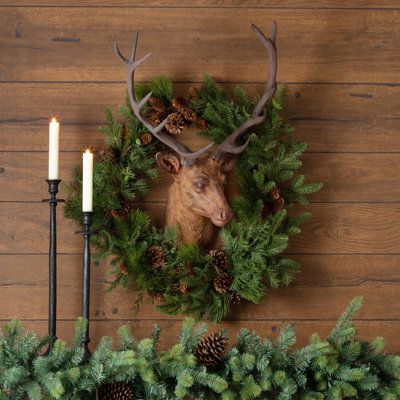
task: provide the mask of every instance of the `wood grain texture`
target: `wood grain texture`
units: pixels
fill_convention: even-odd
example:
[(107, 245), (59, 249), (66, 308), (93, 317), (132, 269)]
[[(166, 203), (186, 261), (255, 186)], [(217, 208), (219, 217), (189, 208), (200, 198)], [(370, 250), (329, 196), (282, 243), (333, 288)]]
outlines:
[[(124, 70), (112, 52), (112, 44), (116, 39), (123, 50), (127, 51), (134, 30), (143, 30), (138, 56), (152, 50), (152, 57), (138, 72), (138, 79), (146, 79), (157, 74), (165, 74), (180, 82), (199, 80), (203, 72), (207, 71), (218, 80), (226, 81), (261, 82), (265, 80), (266, 61), (263, 49), (250, 30), (250, 23), (255, 23), (268, 32), (273, 19), (277, 21), (279, 28), (277, 44), (279, 51), (278, 81), (295, 82), (386, 82), (399, 83), (400, 68), (397, 44), (400, 38), (399, 11), (365, 10), (349, 9), (343, 19), (343, 10), (330, 10), (314, 9), (310, 19), (310, 10), (262, 9), (218, 8), (200, 8), (193, 10), (186, 8), (158, 8), (155, 16), (153, 8), (94, 8), (90, 10), (90, 19), (81, 8), (12, 7), (2, 9), (0, 16), (0, 45), (3, 49), (0, 81), (120, 81), (124, 79)], [(23, 63), (15, 63), (16, 59), (29, 61), (29, 68)]]
[[(400, 175), (392, 173), (393, 165), (400, 165), (400, 153), (388, 154), (350, 153), (305, 153), (302, 158), (304, 166), (301, 171), (307, 174), (308, 181), (324, 182), (324, 189), (309, 198), (313, 202), (397, 202), (400, 198)], [(0, 192), (0, 201), (21, 201), (40, 200), (47, 189), (47, 184), (43, 179), (47, 172), (48, 158), (48, 152), (0, 152), (0, 182), (10, 189)], [(159, 170), (159, 177), (151, 185), (151, 192), (142, 200), (146, 202), (166, 202), (169, 188), (172, 182), (170, 175), (163, 170)], [(71, 174), (74, 166), (81, 163), (81, 152), (60, 153), (60, 175), (66, 184), (72, 179)], [(187, 135), (189, 140), (184, 142), (194, 144), (197, 149), (203, 141), (197, 141)], [(230, 182), (234, 180), (234, 176), (230, 176)]]
[(57, 1), (57, 4), (49, 0), (38, 0), (27, 2), (27, 0), (0, 0), (0, 6), (39, 6), (66, 7), (76, 6), (81, 7), (143, 7), (188, 8), (206, 8), (262, 8), (266, 9), (273, 8), (295, 8), (293, 9), (306, 8), (314, 9), (323, 8), (333, 8), (346, 9), (350, 8), (365, 9), (396, 9), (400, 8), (399, 3), (395, 0), (374, 1), (366, 0), (348, 0), (344, 1), (336, 0), (255, 0), (180, 0), (179, 2), (168, 0), (147, 0), (145, 4), (140, 0), (79, 0)]
[[(307, 205), (307, 210), (313, 214), (312, 218), (304, 224), (302, 234), (292, 238), (289, 253), (321, 254), (400, 254), (400, 233), (398, 229), (398, 221), (400, 217), (400, 203), (381, 204), (373, 203), (344, 204), (340, 203), (315, 203)], [(0, 253), (44, 253), (48, 252), (47, 234), (48, 207), (42, 203), (28, 203), (2, 202), (0, 208)], [(62, 217), (60, 210), (59, 225), (59, 253), (81, 253), (81, 237), (74, 234), (76, 228), (74, 223)], [(159, 227), (163, 226), (165, 207), (165, 203), (146, 203), (139, 206), (149, 213), (155, 225)]]
[[(347, 256), (348, 265), (337, 263), (332, 256), (319, 256), (320, 268), (326, 269), (328, 276), (346, 274), (346, 269), (352, 269), (352, 263), (359, 263), (353, 272), (359, 272), (358, 281), (331, 281), (327, 284), (317, 284), (315, 278), (311, 278), (311, 266), (305, 261), (304, 276), (290, 288), (270, 291), (263, 302), (258, 306), (248, 303), (234, 309), (234, 313), (227, 319), (244, 321), (261, 320), (316, 320), (320, 319), (333, 320), (339, 315), (348, 300), (362, 293), (365, 297), (365, 306), (358, 315), (358, 319), (371, 320), (400, 319), (400, 305), (397, 300), (400, 293), (400, 272), (394, 268), (394, 264), (399, 261), (399, 257), (372, 256), (364, 260), (357, 256)], [(2, 255), (0, 260), (5, 278), (0, 293), (0, 303), (5, 303), (10, 298), (14, 299), (12, 306), (2, 310), (1, 319), (9, 319), (16, 315), (28, 320), (45, 319), (47, 314), (47, 269), (46, 256)], [(134, 290), (126, 291), (120, 288), (108, 294), (105, 293), (108, 283), (106, 262), (99, 266), (92, 266), (91, 297), (91, 319), (96, 320), (123, 320), (127, 319), (140, 320), (168, 320), (177, 318), (163, 315), (155, 310), (153, 305), (147, 301), (141, 304), (138, 312), (132, 307), (138, 295)], [(80, 313), (81, 275), (80, 255), (59, 256), (58, 293), (59, 304), (58, 317), (62, 319), (73, 319)], [(367, 271), (366, 267), (373, 261), (382, 262), (375, 272)], [(36, 299), (27, 309), (26, 298)], [(381, 310), (381, 298), (385, 298), (385, 309)], [(24, 292), (24, 296), (17, 295)]]
[[(289, 86), (289, 95), (284, 116), (296, 129), (295, 139), (308, 142), (308, 151), (341, 152), (400, 152), (400, 142), (397, 137), (400, 127), (400, 86), (374, 85), (296, 84)], [(102, 138), (97, 132), (97, 127), (105, 122), (105, 111), (108, 106), (117, 111), (118, 106), (124, 103), (125, 84), (121, 83), (55, 83), (51, 84), (29, 83), (0, 83), (1, 112), (0, 117), (0, 150), (13, 151), (47, 151), (48, 141), (48, 120), (51, 115), (57, 115), (61, 121), (61, 149), (65, 151), (80, 150), (86, 145), (100, 145)], [(262, 92), (262, 84), (241, 84), (250, 95)], [(176, 84), (176, 94), (181, 95), (187, 92), (189, 84)], [(223, 84), (224, 88), (231, 94), (236, 84)], [(24, 102), (19, 100), (26, 97), (30, 101)]]

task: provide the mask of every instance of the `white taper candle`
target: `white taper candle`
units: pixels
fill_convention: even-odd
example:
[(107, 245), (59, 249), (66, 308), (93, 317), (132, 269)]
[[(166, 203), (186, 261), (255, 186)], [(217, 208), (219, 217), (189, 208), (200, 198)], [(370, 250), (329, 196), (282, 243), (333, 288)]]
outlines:
[(82, 212), (91, 212), (93, 209), (92, 203), (93, 197), (93, 154), (87, 148), (83, 154), (83, 169), (82, 180), (83, 184), (82, 201)]
[(53, 117), (49, 125), (49, 154), (48, 175), (48, 179), (53, 180), (58, 179), (59, 161), (59, 122)]

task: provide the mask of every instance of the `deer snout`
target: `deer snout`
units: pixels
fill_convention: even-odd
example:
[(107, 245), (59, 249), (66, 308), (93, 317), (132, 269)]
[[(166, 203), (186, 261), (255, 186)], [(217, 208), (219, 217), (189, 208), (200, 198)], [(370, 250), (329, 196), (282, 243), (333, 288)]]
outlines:
[(215, 212), (213, 216), (212, 221), (215, 225), (219, 227), (223, 227), (228, 224), (231, 220), (233, 216), (233, 214), (230, 208), (218, 208)]

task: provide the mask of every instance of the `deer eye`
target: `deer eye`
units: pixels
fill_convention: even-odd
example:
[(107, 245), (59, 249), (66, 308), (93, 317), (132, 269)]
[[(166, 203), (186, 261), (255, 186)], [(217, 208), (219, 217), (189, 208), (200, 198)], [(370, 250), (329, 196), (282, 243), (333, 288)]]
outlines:
[(208, 182), (205, 180), (199, 180), (194, 182), (194, 188), (196, 192), (203, 192), (205, 188), (206, 187)]

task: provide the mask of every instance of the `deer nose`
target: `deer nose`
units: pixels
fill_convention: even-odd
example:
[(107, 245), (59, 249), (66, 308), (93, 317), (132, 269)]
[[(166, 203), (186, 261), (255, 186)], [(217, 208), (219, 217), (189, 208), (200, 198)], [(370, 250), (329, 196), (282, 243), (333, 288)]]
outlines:
[(217, 209), (215, 214), (215, 218), (222, 226), (228, 223), (232, 218), (232, 213), (230, 209), (222, 208), (218, 208), (220, 209)]

